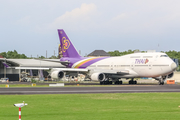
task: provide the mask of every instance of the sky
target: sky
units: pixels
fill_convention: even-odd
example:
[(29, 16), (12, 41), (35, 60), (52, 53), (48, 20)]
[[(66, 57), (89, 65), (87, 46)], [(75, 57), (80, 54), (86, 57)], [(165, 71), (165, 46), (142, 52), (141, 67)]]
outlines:
[(81, 51), (81, 55), (83, 56), (90, 53), (95, 50), (104, 50), (107, 52), (116, 50), (121, 51), (133, 50), (138, 49), (142, 51), (152, 50), (161, 51), (167, 51), (171, 50), (180, 51), (180, 0), (0, 0), (0, 52), (16, 51), (21, 54), (24, 54), (29, 57), (46, 56), (46, 50), (48, 57), (54, 55), (58, 55), (58, 46), (60, 42), (58, 36), (57, 29), (64, 29), (66, 33), (78, 52)]

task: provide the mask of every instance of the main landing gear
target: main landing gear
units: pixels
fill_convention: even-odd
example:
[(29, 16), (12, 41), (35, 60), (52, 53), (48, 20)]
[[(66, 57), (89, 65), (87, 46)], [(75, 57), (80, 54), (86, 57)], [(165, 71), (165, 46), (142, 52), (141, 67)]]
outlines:
[(108, 85), (112, 84), (112, 81), (100, 81), (100, 85)]
[[(109, 81), (109, 79), (105, 81), (100, 81), (100, 85), (110, 85), (114, 83), (115, 85), (119, 85), (123, 83), (122, 81), (119, 81), (119, 79), (112, 79), (112, 81)], [(135, 82), (133, 77), (129, 82), (129, 84), (137, 84), (137, 83), (136, 79)], [(164, 83), (165, 82), (161, 82), (162, 86)]]
[(121, 80), (119, 81), (120, 78), (112, 78), (112, 82), (113, 81), (115, 85), (119, 85), (123, 83)]
[(135, 82), (133, 77), (129, 82), (129, 84), (137, 84), (137, 82), (136, 80)]
[(116, 81), (113, 83), (117, 85), (122, 84), (122, 81)]
[[(101, 80), (100, 85), (112, 85), (114, 83), (111, 81), (102, 81)], [(118, 85), (122, 84), (122, 81), (115, 81), (114, 84)]]
[(100, 85), (112, 85), (113, 83), (117, 85), (123, 84), (121, 83), (123, 82), (118, 80), (120, 79), (116, 80), (112, 79), (112, 81), (106, 80), (108, 81), (100, 81)]

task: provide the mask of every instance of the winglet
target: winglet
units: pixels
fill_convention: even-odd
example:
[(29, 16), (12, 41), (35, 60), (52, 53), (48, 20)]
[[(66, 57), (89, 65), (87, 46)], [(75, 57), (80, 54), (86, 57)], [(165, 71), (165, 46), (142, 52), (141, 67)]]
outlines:
[(7, 68), (10, 67), (4, 62), (1, 63)]

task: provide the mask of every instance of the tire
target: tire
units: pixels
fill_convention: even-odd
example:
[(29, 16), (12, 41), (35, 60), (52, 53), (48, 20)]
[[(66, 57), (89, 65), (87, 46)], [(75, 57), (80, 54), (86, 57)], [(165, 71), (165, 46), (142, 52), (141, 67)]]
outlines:
[(122, 84), (122, 81), (119, 81), (119, 84)]
[(133, 81), (134, 84), (137, 84), (137, 81)]
[(164, 82), (161, 84), (164, 85)]
[(130, 79), (129, 84), (132, 84), (132, 81)]
[(164, 85), (164, 80), (163, 82), (159, 82), (159, 85)]
[(110, 84), (112, 84), (112, 81), (110, 81)]

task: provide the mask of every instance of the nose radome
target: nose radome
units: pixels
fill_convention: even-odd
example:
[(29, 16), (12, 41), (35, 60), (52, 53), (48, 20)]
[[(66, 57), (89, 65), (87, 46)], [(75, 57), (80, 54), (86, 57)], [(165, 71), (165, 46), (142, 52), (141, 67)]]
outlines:
[(171, 65), (171, 69), (174, 70), (177, 68), (176, 62), (175, 64), (174, 61)]

